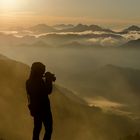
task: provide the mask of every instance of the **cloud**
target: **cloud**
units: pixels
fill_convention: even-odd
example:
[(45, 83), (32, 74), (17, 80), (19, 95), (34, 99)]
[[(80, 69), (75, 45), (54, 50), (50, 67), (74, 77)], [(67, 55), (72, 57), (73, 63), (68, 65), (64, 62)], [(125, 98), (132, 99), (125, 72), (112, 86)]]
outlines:
[(104, 97), (99, 96), (97, 97), (92, 98), (88, 98), (86, 97), (85, 99), (89, 106), (92, 107), (98, 107), (100, 108), (105, 112), (111, 113), (127, 117), (135, 120), (136, 119), (140, 119), (140, 117), (136, 114), (133, 113), (129, 111), (127, 111), (127, 108), (130, 106), (128, 105), (117, 102), (112, 101), (107, 99)]
[(140, 38), (140, 31), (132, 31), (126, 34), (122, 35), (125, 39), (129, 41), (132, 40), (136, 40)]
[(110, 37), (106, 38), (105, 37), (102, 41), (101, 39), (101, 45), (104, 46), (116, 46), (122, 43), (122, 40), (120, 40)]
[(0, 33), (2, 33), (6, 35), (13, 35), (18, 33), (18, 31), (0, 31)]
[[(140, 31), (135, 31), (127, 33), (128, 34), (111, 33), (100, 31), (93, 31), (75, 32), (56, 32), (42, 33), (38, 34), (33, 32), (26, 29), (22, 29), (24, 30), (14, 31), (0, 31), (0, 33), (7, 35), (11, 35), (18, 38), (22, 38), (26, 36), (32, 36), (39, 39), (42, 39), (43, 36), (44, 40), (45, 41), (49, 41), (46, 39), (49, 39), (51, 41), (50, 44), (52, 43), (52, 44), (54, 43), (53, 39), (57, 40), (55, 45), (67, 43), (75, 41), (79, 42), (86, 45), (98, 45), (108, 47), (114, 47), (119, 46), (131, 40), (135, 40), (140, 38)], [(60, 40), (61, 38), (61, 42)]]
[(124, 107), (124, 105), (116, 102), (111, 101), (103, 97), (99, 96), (100, 97), (94, 97), (94, 99), (90, 98), (86, 98), (87, 103), (88, 101), (89, 106), (97, 106), (105, 110), (109, 110), (113, 108), (115, 109), (116, 107), (116, 109), (119, 108)]
[(37, 34), (33, 34), (39, 37), (41, 36), (48, 35), (54, 35), (52, 34), (57, 35), (99, 35), (106, 34), (106, 32), (97, 31), (95, 32), (88, 30), (90, 31), (76, 32), (53, 32), (47, 33)]
[(113, 46), (117, 46), (124, 43), (124, 40), (122, 39), (117, 39), (112, 37), (108, 37), (104, 38), (100, 37), (101, 38), (93, 38), (88, 40), (89, 42), (95, 44), (99, 44), (103, 46), (109, 46), (107, 47)]

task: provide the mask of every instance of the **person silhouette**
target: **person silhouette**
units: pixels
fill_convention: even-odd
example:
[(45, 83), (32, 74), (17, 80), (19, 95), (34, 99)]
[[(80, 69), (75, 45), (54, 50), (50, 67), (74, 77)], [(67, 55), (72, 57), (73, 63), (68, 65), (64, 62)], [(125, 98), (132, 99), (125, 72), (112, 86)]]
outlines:
[(39, 140), (39, 137), (43, 122), (45, 129), (45, 134), (43, 140), (51, 140), (52, 131), (52, 127), (53, 123), (51, 110), (50, 103), (48, 95), (51, 94), (53, 86), (52, 82), (56, 80), (55, 76), (49, 72), (46, 72), (45, 74), (45, 65), (40, 62), (36, 62), (32, 64), (29, 78), (26, 82), (26, 88), (28, 100), (28, 107), (30, 111), (31, 116), (33, 117), (34, 123), (33, 135), (32, 140)]

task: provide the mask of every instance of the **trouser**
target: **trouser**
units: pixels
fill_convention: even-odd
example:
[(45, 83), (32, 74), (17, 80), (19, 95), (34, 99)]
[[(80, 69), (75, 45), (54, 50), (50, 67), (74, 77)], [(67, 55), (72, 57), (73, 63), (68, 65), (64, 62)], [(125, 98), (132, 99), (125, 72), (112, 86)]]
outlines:
[(44, 124), (45, 130), (45, 134), (43, 140), (51, 140), (52, 128), (52, 122), (53, 124), (52, 120), (52, 116), (51, 112), (46, 115), (36, 116), (34, 116), (34, 123), (33, 136), (33, 140), (39, 140), (39, 137), (42, 126), (42, 122)]

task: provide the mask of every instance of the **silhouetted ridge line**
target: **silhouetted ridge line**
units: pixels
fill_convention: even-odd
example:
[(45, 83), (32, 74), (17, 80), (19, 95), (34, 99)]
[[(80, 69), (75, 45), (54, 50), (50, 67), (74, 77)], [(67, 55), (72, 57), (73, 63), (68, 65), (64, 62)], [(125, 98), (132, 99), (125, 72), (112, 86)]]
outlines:
[(38, 33), (42, 33), (53, 32), (58, 31), (52, 27), (45, 24), (39, 24), (34, 26), (33, 26), (29, 28), (28, 29), (28, 30)]
[(127, 42), (127, 43), (120, 46), (121, 48), (132, 49), (140, 49), (140, 39), (136, 39), (138, 40), (131, 40)]
[(95, 25), (88, 25), (90, 26), (87, 25), (79, 24), (77, 25), (72, 28), (61, 30), (63, 32), (78, 32), (91, 31), (103, 31), (112, 33), (115, 32), (109, 29), (105, 29), (100, 27), (101, 26)]
[(123, 30), (124, 32), (133, 31), (140, 31), (140, 27), (136, 26), (137, 25), (133, 25)]

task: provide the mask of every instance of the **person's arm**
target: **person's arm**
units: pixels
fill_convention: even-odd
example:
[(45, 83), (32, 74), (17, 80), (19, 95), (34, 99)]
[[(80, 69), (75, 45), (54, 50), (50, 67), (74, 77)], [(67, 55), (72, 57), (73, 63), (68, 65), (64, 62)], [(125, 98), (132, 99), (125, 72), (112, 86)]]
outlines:
[(53, 87), (53, 83), (56, 79), (55, 75), (50, 72), (46, 72), (45, 75), (45, 81), (48, 95), (49, 94), (53, 93), (52, 92)]
[(53, 93), (52, 92), (53, 86), (52, 81), (48, 81), (48, 79), (46, 82), (47, 92), (49, 94)]

